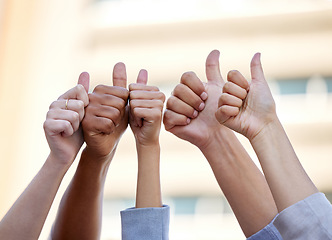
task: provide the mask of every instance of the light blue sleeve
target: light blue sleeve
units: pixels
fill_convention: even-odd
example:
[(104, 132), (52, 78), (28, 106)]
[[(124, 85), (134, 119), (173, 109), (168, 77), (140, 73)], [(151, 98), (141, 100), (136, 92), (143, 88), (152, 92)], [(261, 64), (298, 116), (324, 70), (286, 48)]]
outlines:
[(270, 223), (258, 232), (254, 234), (248, 238), (246, 239), (249, 240), (283, 240), (283, 239), (280, 234), (276, 228), (273, 224), (273, 222), (278, 215), (270, 222)]
[(164, 205), (160, 208), (130, 208), (120, 212), (121, 216), (122, 232), (122, 240), (169, 240), (169, 227), (170, 209), (168, 205)]
[(298, 202), (279, 213), (279, 214), (273, 223), (280, 233), (285, 240), (291, 239), (296, 240), (317, 239), (332, 240), (332, 206), (323, 193), (316, 193), (303, 200)]

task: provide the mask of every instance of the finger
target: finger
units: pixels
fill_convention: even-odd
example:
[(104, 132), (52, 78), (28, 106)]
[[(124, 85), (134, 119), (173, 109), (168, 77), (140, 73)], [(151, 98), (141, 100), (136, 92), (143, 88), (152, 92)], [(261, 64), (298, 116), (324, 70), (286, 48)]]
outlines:
[(145, 69), (141, 69), (138, 75), (137, 80), (137, 84), (141, 84), (146, 85), (148, 80), (148, 73)]
[(131, 100), (130, 102), (130, 106), (132, 109), (137, 107), (151, 109), (151, 108), (155, 108), (162, 109), (164, 104), (163, 105), (163, 101), (159, 100), (144, 100), (138, 99), (136, 100)]
[(222, 105), (224, 106), (219, 107), (216, 112), (215, 115), (218, 122), (222, 123), (222, 124), (226, 122), (229, 118), (237, 116), (239, 112), (239, 108), (237, 107), (230, 106), (226, 105)]
[(152, 86), (135, 83), (133, 83), (129, 85), (129, 91), (143, 90), (144, 91), (159, 91), (159, 88), (155, 86)]
[(79, 127), (80, 123), (80, 117), (78, 113), (74, 111), (70, 111), (61, 109), (53, 109), (49, 111), (48, 110), (47, 117), (45, 118), (49, 119), (60, 120), (64, 120), (70, 122), (74, 131), (77, 131)]
[(198, 115), (198, 111), (196, 110), (191, 106), (184, 102), (178, 98), (174, 96), (172, 96), (167, 100), (166, 107), (166, 108), (170, 110), (179, 114), (184, 115), (190, 118), (196, 118)]
[(208, 56), (206, 60), (206, 75), (208, 82), (211, 82), (220, 83), (224, 82), (221, 75), (220, 71), (219, 60), (220, 52), (217, 50), (213, 50)]
[(252, 81), (254, 82), (257, 81), (266, 81), (264, 75), (264, 74), (261, 63), (260, 59), (261, 55), (260, 53), (256, 53), (253, 57), (250, 65)]
[(184, 126), (189, 124), (191, 120), (187, 117), (184, 115), (179, 114), (170, 110), (166, 110), (164, 113), (163, 122), (166, 130), (168, 131), (174, 127), (177, 126)]
[(90, 105), (88, 106), (97, 106), (101, 105), (105, 106), (114, 107), (120, 110), (122, 110), (125, 108), (127, 101), (126, 101), (122, 98), (114, 96), (114, 95), (105, 94), (91, 93), (93, 94), (89, 94), (90, 100)]
[(62, 134), (62, 136), (67, 137), (71, 136), (75, 131), (74, 130), (72, 127), (71, 123), (65, 120), (47, 119), (44, 123), (44, 127), (46, 134), (53, 136), (55, 135)]
[(84, 115), (84, 105), (83, 101), (80, 100), (70, 99), (63, 100), (65, 99), (61, 100), (54, 101), (50, 106), (49, 109), (61, 109), (65, 110), (74, 111), (78, 113), (80, 117), (80, 121), (83, 119)]
[(207, 92), (206, 94), (204, 85), (194, 72), (185, 72), (181, 77), (181, 78), (180, 82), (185, 85), (189, 87), (194, 93), (201, 97), (202, 100), (206, 100), (207, 98)]
[(223, 93), (220, 97), (218, 103), (218, 107), (220, 107), (224, 105), (227, 105), (236, 107), (240, 108), (241, 107), (243, 103), (242, 99), (239, 98), (234, 96), (227, 93)]
[(144, 119), (144, 121), (146, 121), (150, 123), (157, 122), (159, 122), (162, 118), (162, 111), (159, 110), (161, 109), (153, 108), (150, 109), (137, 107), (133, 109), (133, 113), (136, 119)]
[(119, 87), (126, 88), (127, 83), (127, 79), (126, 68), (124, 63), (119, 62), (119, 63), (116, 64), (113, 69), (113, 86), (117, 86)]
[(123, 111), (121, 111), (118, 109), (114, 107), (102, 105), (97, 106), (93, 105), (89, 105), (89, 109), (87, 109), (87, 115), (92, 115), (96, 117), (111, 119), (115, 126), (116, 126), (120, 123), (122, 114)]
[[(109, 95), (111, 96), (120, 98), (122, 98), (126, 103), (129, 95), (129, 91), (125, 88), (121, 87), (117, 87), (104, 85), (98, 85), (98, 87), (97, 85), (93, 91), (93, 94), (97, 94), (101, 96), (102, 98), (107, 96), (103, 96), (105, 95)], [(92, 95), (91, 93), (90, 95)]]
[(82, 123), (84, 131), (87, 132), (91, 136), (102, 133), (103, 134), (109, 135), (110, 134), (114, 131), (116, 127), (114, 123), (111, 119), (102, 117), (98, 117), (90, 115), (86, 118), (85, 117)]
[(237, 85), (241, 87), (247, 91), (249, 90), (249, 84), (248, 82), (240, 72), (236, 70), (233, 70), (228, 72), (227, 79), (230, 82), (232, 82)]
[(82, 72), (79, 77), (78, 82), (78, 84), (81, 84), (84, 88), (87, 94), (89, 90), (90, 75), (89, 77), (89, 74), (86, 72)]
[(87, 106), (89, 102), (89, 100), (88, 95), (83, 85), (79, 84), (73, 88), (69, 90), (59, 97), (58, 99), (74, 99), (81, 100), (84, 102), (84, 106)]
[(137, 99), (154, 100), (159, 99), (157, 100), (165, 101), (165, 96), (162, 92), (156, 91), (131, 91), (129, 96), (130, 100)]
[(204, 110), (205, 104), (202, 99), (187, 86), (183, 84), (178, 84), (175, 88), (173, 92), (173, 96), (174, 96), (186, 103), (197, 110), (198, 111)]
[(228, 82), (224, 84), (223, 89), (223, 93), (227, 93), (236, 97), (241, 98), (239, 99), (244, 99), (247, 95), (247, 91), (241, 87), (231, 82)]

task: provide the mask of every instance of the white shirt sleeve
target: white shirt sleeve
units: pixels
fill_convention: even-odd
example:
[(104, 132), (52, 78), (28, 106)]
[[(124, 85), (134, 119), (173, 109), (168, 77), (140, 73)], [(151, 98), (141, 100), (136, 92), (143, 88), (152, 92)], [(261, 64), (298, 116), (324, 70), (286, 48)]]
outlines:
[(273, 224), (277, 228), (284, 240), (290, 239), (295, 240), (317, 239), (332, 240), (332, 205), (328, 200), (323, 193), (316, 193), (298, 202), (279, 213)]

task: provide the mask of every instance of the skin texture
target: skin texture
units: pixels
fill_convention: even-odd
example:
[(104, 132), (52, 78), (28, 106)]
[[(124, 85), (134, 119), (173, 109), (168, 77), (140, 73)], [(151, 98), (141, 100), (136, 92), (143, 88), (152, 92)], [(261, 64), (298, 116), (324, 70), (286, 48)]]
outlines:
[(242, 134), (249, 139), (258, 157), (277, 206), (279, 212), (297, 202), (309, 196), (318, 191), (306, 173), (298, 159), (286, 134), (277, 116), (276, 111), (275, 103), (267, 83), (265, 79), (260, 60), (260, 54), (256, 53), (251, 62), (251, 73), (252, 79), (250, 84), (238, 71), (233, 71), (228, 74), (228, 83), (223, 86), (223, 93), (219, 99), (218, 108), (215, 115), (220, 123)]
[(120, 138), (127, 127), (128, 121), (128, 113), (126, 108), (129, 92), (126, 88), (127, 80), (125, 65), (122, 63), (118, 63), (114, 66), (113, 73), (113, 86), (98, 85), (89, 96), (90, 103), (86, 108), (86, 113), (82, 125), (86, 147), (83, 151), (76, 172), (61, 201), (56, 220), (53, 227), (52, 235), (52, 239), (100, 239), (102, 216), (102, 205), (104, 185), (108, 169)]
[(164, 121), (165, 129), (182, 139), (190, 142), (199, 148), (208, 161), (213, 171), (219, 185), (231, 206), (244, 233), (248, 237), (265, 227), (274, 217), (277, 213), (276, 207), (265, 179), (234, 134), (231, 130), (219, 123), (215, 117), (215, 113), (218, 107), (218, 100), (220, 96), (224, 82), (221, 76), (219, 66), (219, 52), (215, 50), (208, 55), (206, 62), (206, 71), (207, 83), (202, 82), (193, 72), (184, 73), (181, 78), (180, 83), (175, 88), (171, 97), (168, 99), (164, 116)]
[(153, 207), (161, 207), (162, 205), (161, 197), (160, 178), (159, 168), (160, 156), (159, 136), (162, 118), (162, 114), (165, 97), (163, 93), (156, 87), (146, 85), (147, 81), (147, 73), (145, 70), (141, 70), (136, 83), (129, 86), (130, 94), (130, 112), (129, 117), (130, 126), (135, 137), (138, 157), (138, 174), (137, 183), (136, 204), (136, 208)]
[(83, 143), (83, 133), (80, 124), (83, 118), (85, 112), (84, 107), (88, 105), (89, 101), (87, 91), (89, 84), (89, 78), (87, 73), (82, 73), (79, 78), (78, 85), (60, 96), (58, 100), (54, 101), (50, 106), (44, 125), (44, 130), (50, 149), (50, 153), (43, 166), (25, 190), (9, 210), (0, 223), (0, 239), (28, 239), (38, 239), (48, 213), (60, 184), (66, 172), (74, 160)]
[(147, 86), (147, 73), (144, 69), (139, 72), (136, 84), (131, 84), (128, 91), (126, 87), (127, 83), (126, 69), (124, 63), (119, 63), (114, 66), (113, 75), (113, 86), (98, 85), (89, 96), (90, 102), (86, 109), (86, 114), (82, 122), (86, 147), (83, 151), (77, 170), (61, 201), (57, 217), (53, 227), (52, 239), (88, 240), (100, 238), (102, 219), (102, 205), (105, 180), (109, 166), (113, 158), (117, 145), (129, 122), (135, 137), (138, 156), (138, 174), (136, 207), (161, 207), (161, 198), (159, 168), (160, 151), (159, 142), (159, 135), (162, 116), (162, 110), (165, 97), (156, 87)]

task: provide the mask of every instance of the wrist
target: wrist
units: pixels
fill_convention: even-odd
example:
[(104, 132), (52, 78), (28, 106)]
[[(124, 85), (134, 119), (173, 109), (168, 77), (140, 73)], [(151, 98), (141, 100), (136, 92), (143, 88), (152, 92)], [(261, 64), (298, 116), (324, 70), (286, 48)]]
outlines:
[(92, 148), (87, 145), (83, 150), (82, 153), (82, 158), (88, 161), (92, 161), (96, 164), (102, 165), (105, 164), (109, 164), (113, 158), (117, 147), (117, 144), (108, 154), (104, 155), (103, 155), (96, 151)]
[(262, 127), (258, 133), (248, 139), (250, 142), (252, 146), (256, 146), (258, 144), (263, 144), (267, 141), (275, 137), (274, 136), (274, 135), (284, 131), (281, 123), (278, 118), (276, 114), (269, 122)]
[(160, 156), (160, 145), (158, 141), (148, 145), (136, 144), (138, 160), (138, 163), (149, 161), (154, 161), (155, 163), (157, 158), (159, 160), (156, 162), (159, 162)]
[(224, 143), (230, 142), (233, 135), (234, 136), (235, 136), (233, 132), (228, 128), (224, 126), (220, 125), (220, 128), (216, 129), (213, 130), (215, 131), (211, 131), (211, 133), (207, 141), (202, 145), (197, 145), (197, 146), (204, 155), (208, 155), (215, 152), (215, 153), (219, 152), (221, 144)]
[(63, 161), (63, 159), (60, 159), (55, 156), (51, 151), (45, 162), (45, 166), (49, 167), (49, 168), (58, 172), (64, 175), (70, 167), (73, 161)]

